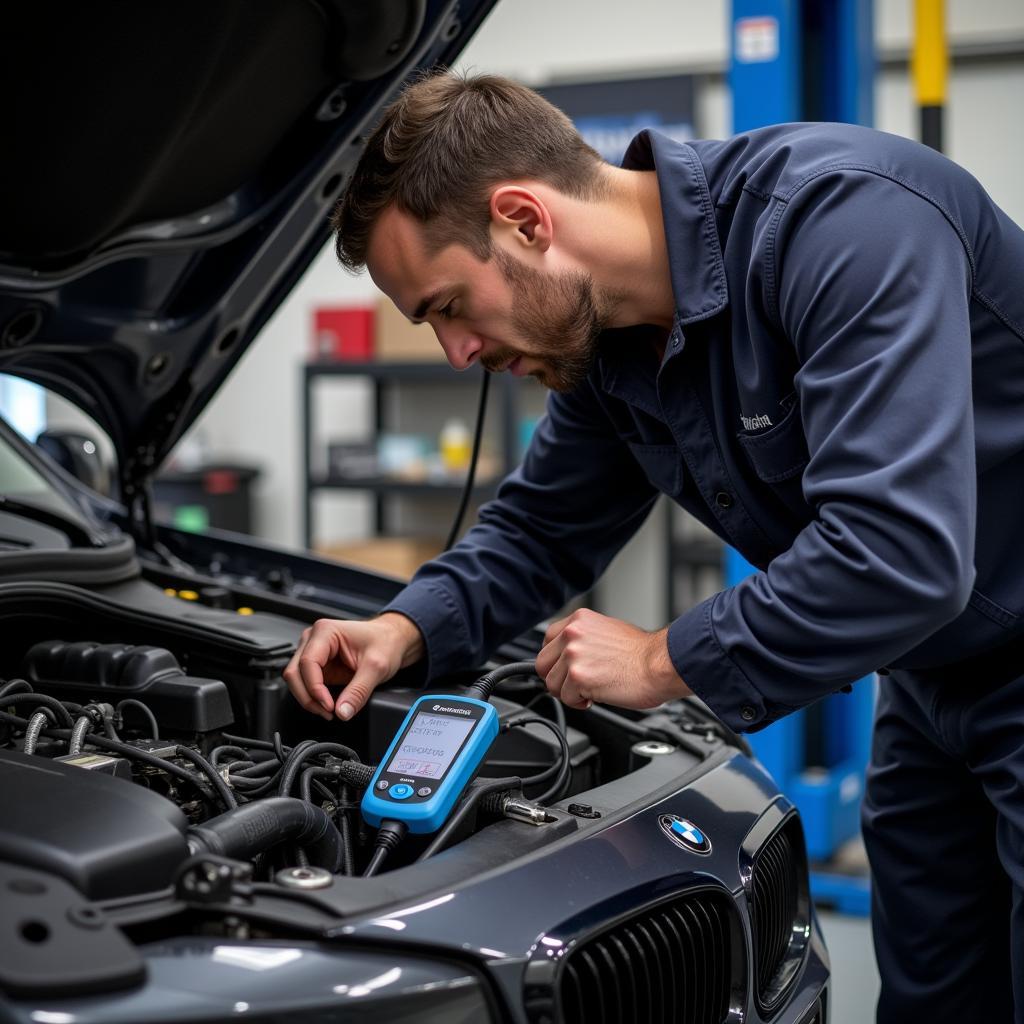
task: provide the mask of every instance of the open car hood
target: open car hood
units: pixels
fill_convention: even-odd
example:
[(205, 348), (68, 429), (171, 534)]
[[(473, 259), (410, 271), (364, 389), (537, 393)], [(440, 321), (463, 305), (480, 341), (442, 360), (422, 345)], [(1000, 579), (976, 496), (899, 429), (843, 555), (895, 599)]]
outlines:
[(367, 133), (405, 80), (417, 71), (454, 61), (496, 0), (222, 0), (216, 3), (20, 4), (5, 13), (4, 187), (0, 191), (0, 371), (33, 380), (68, 398), (107, 431), (118, 453), (123, 497), (129, 501), (195, 418), (327, 241), (329, 213), (350, 178)]

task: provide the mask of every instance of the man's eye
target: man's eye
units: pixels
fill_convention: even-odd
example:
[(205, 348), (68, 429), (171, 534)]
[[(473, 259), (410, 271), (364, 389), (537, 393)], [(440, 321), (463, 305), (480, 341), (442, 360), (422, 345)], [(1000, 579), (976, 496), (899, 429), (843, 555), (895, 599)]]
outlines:
[(454, 309), (453, 311), (454, 302), (450, 302), (446, 305), (438, 310), (438, 315), (445, 319), (451, 319), (454, 315)]

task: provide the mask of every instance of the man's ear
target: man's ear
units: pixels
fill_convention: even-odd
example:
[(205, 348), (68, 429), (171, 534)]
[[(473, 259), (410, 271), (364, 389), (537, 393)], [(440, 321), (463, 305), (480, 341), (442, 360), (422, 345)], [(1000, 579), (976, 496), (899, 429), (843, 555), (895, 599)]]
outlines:
[(506, 233), (519, 245), (546, 251), (552, 243), (552, 223), (550, 213), (543, 201), (530, 189), (517, 185), (502, 185), (493, 191), (490, 201), (490, 210), (492, 225), (499, 233)]

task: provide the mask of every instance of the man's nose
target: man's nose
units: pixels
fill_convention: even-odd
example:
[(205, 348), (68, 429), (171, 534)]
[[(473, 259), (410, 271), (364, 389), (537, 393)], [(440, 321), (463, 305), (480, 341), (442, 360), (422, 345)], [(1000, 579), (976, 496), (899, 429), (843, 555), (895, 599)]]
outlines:
[(449, 362), (457, 370), (465, 370), (475, 362), (483, 347), (482, 341), (472, 332), (454, 325), (439, 325), (435, 327), (435, 332)]

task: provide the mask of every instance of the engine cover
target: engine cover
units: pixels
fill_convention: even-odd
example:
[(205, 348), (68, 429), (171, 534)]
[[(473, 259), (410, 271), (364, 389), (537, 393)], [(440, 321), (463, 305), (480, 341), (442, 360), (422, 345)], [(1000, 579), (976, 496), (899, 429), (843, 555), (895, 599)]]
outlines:
[(89, 899), (107, 899), (162, 889), (172, 885), (174, 873), (189, 854), (185, 836), (187, 819), (172, 802), (145, 788), (108, 775), (12, 750), (1, 750), (0, 755), (0, 859), (62, 876)]

